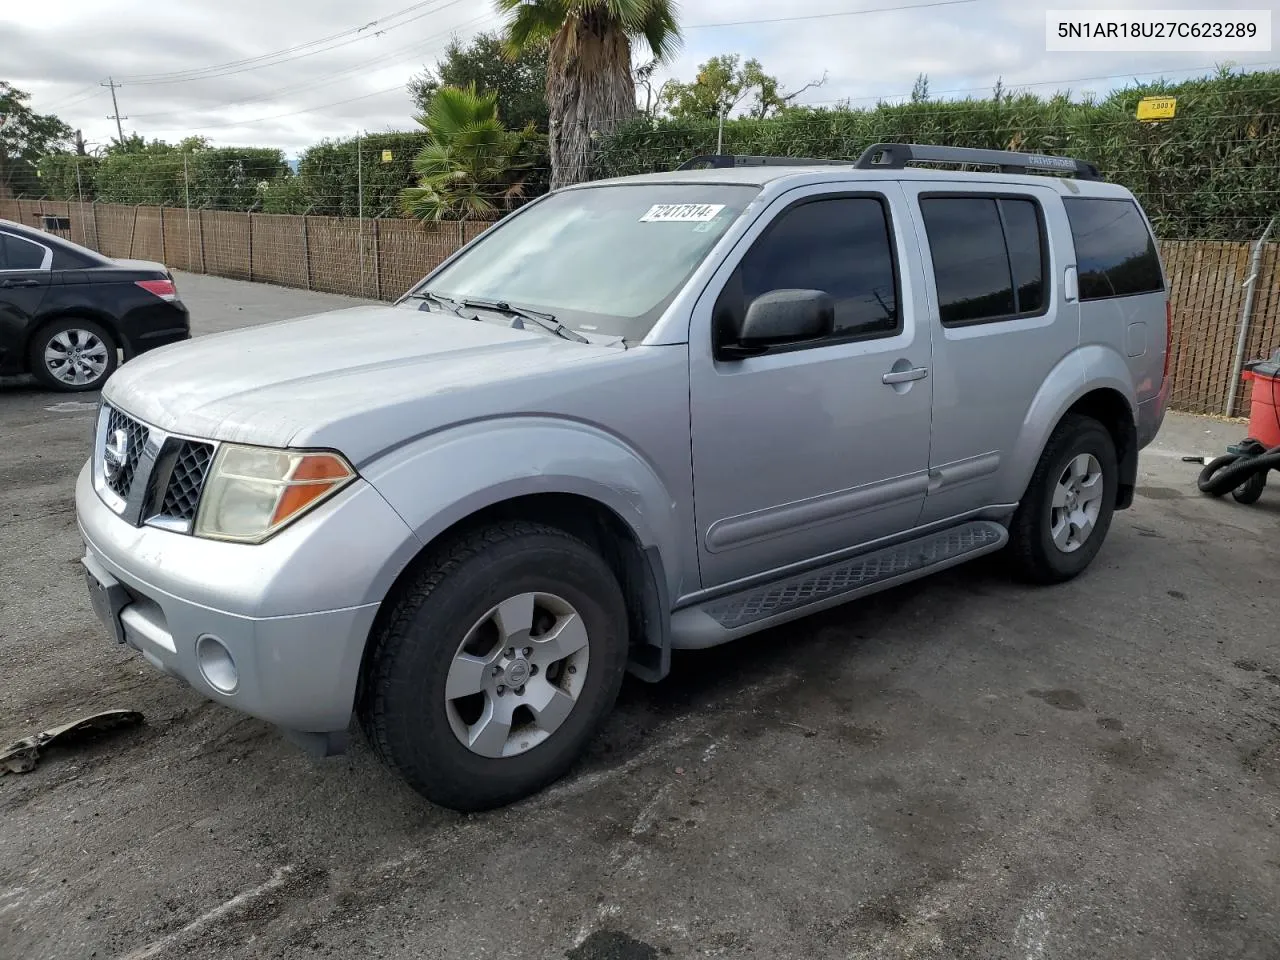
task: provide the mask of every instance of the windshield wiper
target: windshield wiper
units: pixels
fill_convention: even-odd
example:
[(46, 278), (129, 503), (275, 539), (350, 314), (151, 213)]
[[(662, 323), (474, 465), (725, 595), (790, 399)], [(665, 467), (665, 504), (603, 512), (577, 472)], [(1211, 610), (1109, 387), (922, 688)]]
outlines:
[(554, 315), (542, 313), (514, 306), (506, 302), (467, 298), (461, 302), (461, 307), (472, 309), (484, 309), (531, 321), (546, 330), (566, 339), (583, 343), (590, 343), (589, 340), (556, 320)]
[(407, 299), (414, 299), (432, 302), (444, 307), (456, 315), (462, 317), (461, 306), (456, 300), (428, 291), (423, 291), (409, 294)]

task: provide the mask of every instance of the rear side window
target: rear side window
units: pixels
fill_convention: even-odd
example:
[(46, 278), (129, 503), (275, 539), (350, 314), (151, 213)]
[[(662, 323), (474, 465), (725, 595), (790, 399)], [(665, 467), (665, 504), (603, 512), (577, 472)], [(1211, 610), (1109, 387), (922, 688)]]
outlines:
[(872, 197), (836, 197), (803, 202), (783, 212), (745, 256), (738, 270), (742, 293), (738, 323), (754, 298), (776, 289), (794, 288), (823, 290), (835, 300), (835, 339), (888, 336), (900, 330), (895, 267), (887, 209), (880, 199)]
[(10, 234), (0, 233), (0, 270), (34, 270), (42, 268), (46, 252), (45, 247)]
[(1064, 198), (1064, 204), (1072, 232), (1076, 254), (1080, 300), (1086, 301), (1163, 291), (1164, 286), (1155, 242), (1135, 203), (1124, 199)]
[(933, 263), (941, 321), (947, 327), (1043, 314), (1047, 302), (1042, 217), (1038, 204), (1030, 199), (986, 196), (955, 195), (922, 197), (920, 203)]

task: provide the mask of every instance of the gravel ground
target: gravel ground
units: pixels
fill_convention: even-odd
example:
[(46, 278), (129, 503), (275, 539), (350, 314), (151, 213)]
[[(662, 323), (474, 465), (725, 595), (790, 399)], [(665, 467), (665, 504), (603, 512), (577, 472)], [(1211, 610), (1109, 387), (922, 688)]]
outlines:
[[(360, 741), (341, 759), (308, 761), (264, 724), (210, 704), (105, 640), (85, 597), (72, 504), (73, 479), (88, 450), (91, 398), (46, 394), (19, 380), (0, 389), (0, 743), (102, 708), (140, 709), (146, 724), (91, 746), (49, 752), (34, 773), (0, 778), (0, 958), (549, 958), (575, 960), (682, 958), (1259, 958), (1280, 957), (1280, 809), (1279, 488), (1251, 507), (1201, 498), (1181, 454), (1217, 453), (1244, 433), (1241, 426), (1175, 416), (1143, 458), (1136, 506), (1118, 516), (1099, 560), (1079, 581), (1051, 590), (1013, 586), (993, 558), (713, 651), (677, 656), (672, 677), (656, 687), (630, 681), (599, 740), (569, 777), (537, 797), (499, 812), (465, 817), (427, 805), (380, 768)], [(199, 333), (342, 306), (355, 301), (205, 277), (179, 278)]]

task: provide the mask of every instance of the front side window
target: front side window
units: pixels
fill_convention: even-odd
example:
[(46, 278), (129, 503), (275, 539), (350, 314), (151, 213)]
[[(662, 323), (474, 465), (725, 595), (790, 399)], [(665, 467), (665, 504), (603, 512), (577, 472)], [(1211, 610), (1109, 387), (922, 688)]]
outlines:
[(42, 269), (47, 250), (42, 246), (12, 234), (0, 233), (0, 270), (35, 270)]
[[(747, 253), (717, 303), (715, 324), (718, 342), (731, 342), (753, 300), (761, 295), (779, 289), (821, 290), (829, 295), (835, 303), (835, 320), (832, 341), (893, 335), (901, 329), (894, 258), (886, 206), (880, 198), (858, 196), (804, 201), (781, 213)], [(807, 341), (806, 346), (821, 345)]]
[(1080, 299), (1086, 301), (1163, 291), (1164, 283), (1155, 242), (1135, 203), (1126, 199), (1077, 198), (1063, 198), (1075, 245)]
[(1042, 314), (1047, 302), (1045, 282), (1045, 254), (1040, 209), (1034, 201), (1022, 198), (961, 196), (922, 197), (920, 205), (932, 259), (942, 325), (955, 326)]
[(422, 285), (425, 289), (456, 300), (482, 299), (550, 313), (571, 329), (641, 340), (720, 237), (759, 192), (757, 186), (706, 184), (637, 184), (576, 188), (553, 195), (491, 229), (477, 244)]

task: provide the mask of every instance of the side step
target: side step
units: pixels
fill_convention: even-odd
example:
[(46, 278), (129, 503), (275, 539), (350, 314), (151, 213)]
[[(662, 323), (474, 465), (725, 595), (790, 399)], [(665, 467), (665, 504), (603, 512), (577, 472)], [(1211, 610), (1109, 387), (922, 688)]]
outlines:
[(711, 647), (950, 567), (1004, 547), (1009, 532), (997, 522), (973, 521), (840, 561), (778, 581), (756, 586), (674, 612), (671, 624), (673, 649), (692, 649)]

